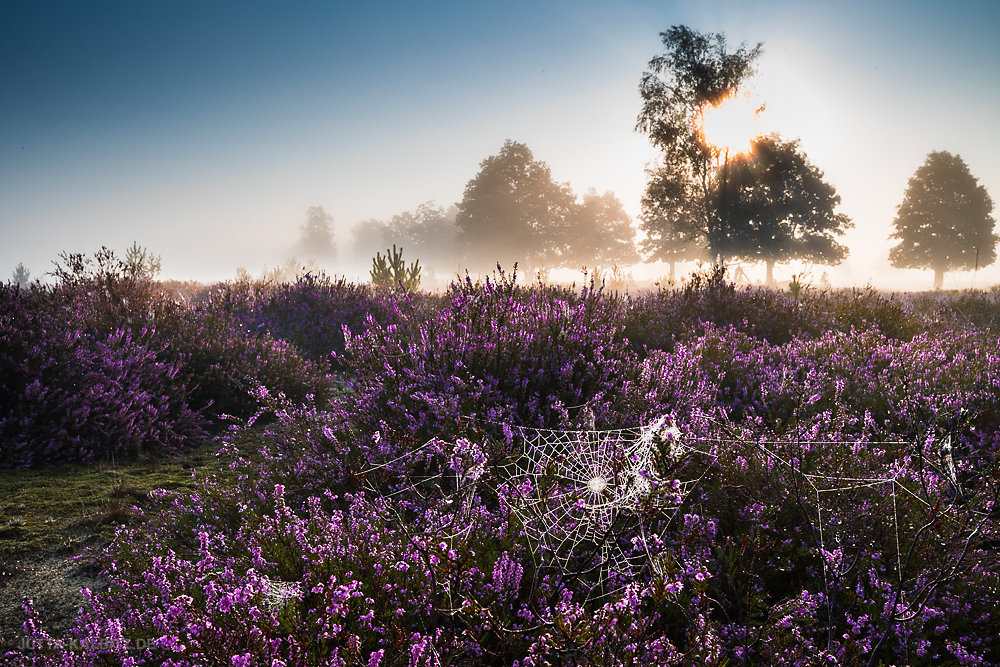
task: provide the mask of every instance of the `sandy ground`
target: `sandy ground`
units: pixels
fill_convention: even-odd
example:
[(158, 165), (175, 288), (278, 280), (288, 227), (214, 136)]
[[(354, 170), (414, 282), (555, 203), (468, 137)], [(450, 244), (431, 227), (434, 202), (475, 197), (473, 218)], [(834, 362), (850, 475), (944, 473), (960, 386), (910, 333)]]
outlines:
[(67, 638), (67, 632), (76, 618), (83, 603), (81, 588), (98, 589), (102, 584), (93, 571), (85, 566), (83, 561), (74, 561), (67, 557), (47, 556), (43, 558), (16, 560), (0, 564), (0, 654), (23, 647), (26, 636), (22, 626), (26, 617), (21, 606), (24, 599), (32, 599), (41, 619), (44, 630), (55, 640)]

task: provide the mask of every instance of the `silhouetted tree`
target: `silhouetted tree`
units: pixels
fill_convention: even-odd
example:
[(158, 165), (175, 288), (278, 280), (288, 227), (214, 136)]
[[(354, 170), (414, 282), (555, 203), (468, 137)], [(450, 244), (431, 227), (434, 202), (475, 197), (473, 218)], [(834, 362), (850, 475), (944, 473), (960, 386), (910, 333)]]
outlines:
[(592, 187), (574, 207), (568, 226), (569, 240), (567, 251), (561, 259), (561, 266), (574, 268), (584, 266), (592, 268), (630, 265), (640, 260), (634, 242), (635, 232), (631, 219), (614, 193), (609, 191), (601, 195)]
[(996, 260), (995, 248), (998, 236), (994, 233), (993, 203), (986, 190), (971, 173), (961, 157), (942, 151), (930, 153), (909, 181), (903, 201), (898, 208), (891, 237), (900, 240), (899, 244), (890, 250), (889, 258), (892, 265), (899, 268), (928, 268), (934, 270), (934, 289), (942, 288), (944, 271), (976, 268), (991, 264)]
[(23, 263), (19, 263), (16, 267), (12, 275), (12, 282), (17, 285), (23, 288), (28, 286), (30, 281), (30, 271), (25, 267)]
[(676, 262), (681, 261), (709, 259), (708, 254), (702, 202), (697, 193), (697, 186), (681, 169), (662, 166), (646, 171), (649, 178), (644, 196), (641, 201), (640, 228), (647, 235), (641, 244), (641, 250), (648, 258), (667, 262), (670, 268), (669, 281), (674, 282)]
[(776, 134), (756, 140), (751, 154), (728, 162), (716, 197), (727, 199), (732, 226), (731, 254), (742, 259), (766, 262), (768, 284), (773, 284), (773, 267), (776, 262), (797, 259), (823, 264), (837, 264), (847, 256), (848, 250), (835, 239), (853, 226), (849, 217), (835, 211), (841, 200), (834, 187), (823, 180), (823, 173), (809, 162), (796, 141), (782, 141)]
[(575, 206), (575, 196), (567, 185), (554, 182), (548, 165), (535, 159), (526, 145), (508, 139), (498, 154), (482, 160), (480, 172), (467, 184), (456, 216), (458, 250), (473, 267), (486, 267), (498, 263), (509, 266), (515, 262), (535, 268), (558, 265), (568, 253), (572, 235), (567, 226)]
[[(651, 202), (644, 215), (644, 222), (660, 232), (649, 250), (655, 254), (661, 251), (660, 243), (668, 243), (677, 231), (682, 240), (691, 236), (701, 238), (715, 263), (724, 264), (730, 238), (729, 219), (718, 207), (719, 200), (714, 196), (717, 186), (717, 152), (707, 144), (699, 131), (697, 121), (706, 107), (717, 104), (730, 95), (754, 72), (754, 62), (762, 52), (761, 43), (749, 48), (742, 44), (735, 52), (727, 52), (725, 37), (720, 34), (703, 34), (683, 26), (675, 26), (659, 34), (665, 51), (651, 59), (638, 87), (643, 103), (635, 129), (648, 135), (655, 146), (662, 151), (661, 163), (653, 172), (645, 198)], [(679, 215), (671, 215), (667, 210), (675, 205), (679, 210)], [(655, 198), (668, 195), (676, 198), (654, 202)]]
[(336, 253), (336, 248), (334, 240), (332, 227), (333, 219), (321, 206), (312, 206), (307, 211), (307, 218), (301, 229), (300, 238), (291, 251), (293, 255), (315, 260), (323, 260), (332, 259)]

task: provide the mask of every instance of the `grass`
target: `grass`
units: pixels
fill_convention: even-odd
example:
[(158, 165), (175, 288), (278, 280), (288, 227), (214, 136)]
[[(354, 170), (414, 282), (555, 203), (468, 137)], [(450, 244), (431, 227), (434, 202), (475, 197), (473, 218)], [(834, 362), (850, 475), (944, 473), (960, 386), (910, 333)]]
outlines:
[[(216, 455), (221, 444), (209, 439), (175, 458), (104, 462), (97, 465), (69, 464), (26, 470), (0, 469), (0, 655), (24, 638), (22, 599), (33, 599), (42, 614), (44, 629), (55, 637), (63, 637), (73, 623), (82, 604), (81, 587), (98, 588), (103, 585), (85, 549), (96, 552), (106, 546), (119, 526), (126, 524), (140, 525), (150, 506), (149, 493), (155, 489), (166, 489), (187, 495), (197, 489), (196, 479), (217, 474), (223, 481), (228, 474), (228, 461)], [(77, 556), (83, 556), (78, 563), (71, 562)]]
[(106, 543), (120, 524), (141, 521), (142, 511), (148, 504), (148, 492), (159, 488), (182, 492), (193, 491), (196, 485), (192, 474), (195, 470), (199, 477), (225, 471), (225, 462), (215, 455), (219, 445), (209, 440), (173, 459), (121, 462), (109, 461), (98, 465), (64, 464), (47, 468), (24, 470), (0, 469), (0, 563), (48, 555), (76, 555), (85, 547)]

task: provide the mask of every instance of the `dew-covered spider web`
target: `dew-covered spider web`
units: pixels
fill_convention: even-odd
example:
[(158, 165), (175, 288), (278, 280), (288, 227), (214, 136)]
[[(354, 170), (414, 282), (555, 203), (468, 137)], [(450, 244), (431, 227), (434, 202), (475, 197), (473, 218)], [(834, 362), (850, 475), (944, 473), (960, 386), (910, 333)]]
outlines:
[[(951, 437), (929, 438), (925, 447), (911, 441), (895, 440), (831, 440), (790, 438), (781, 440), (729, 436), (725, 437), (692, 437), (687, 439), (688, 449), (718, 463), (721, 452), (736, 452), (745, 457), (742, 466), (756, 464), (780, 481), (780, 494), (785, 498), (793, 498), (809, 529), (809, 544), (819, 561), (821, 580), (828, 606), (834, 603), (829, 588), (853, 569), (859, 553), (866, 553), (878, 538), (891, 545), (884, 553), (889, 570), (895, 574), (901, 608), (907, 607), (907, 586), (916, 591), (927, 584), (907, 566), (908, 554), (921, 538), (920, 521), (952, 525), (954, 538), (966, 542), (979, 530), (985, 515), (981, 508), (967, 505), (952, 453)], [(873, 455), (864, 466), (850, 456), (851, 450), (868, 452), (885, 448), (897, 448), (908, 455), (930, 456), (923, 467), (914, 469), (888, 463)], [(810, 451), (839, 448), (840, 456), (826, 457), (820, 465), (804, 466)], [(907, 620), (917, 613), (908, 607), (896, 620)], [(659, 559), (653, 558), (654, 572), (660, 575)], [(957, 567), (961, 555), (947, 566)]]
[[(920, 493), (920, 484), (897, 469), (874, 467), (866, 473), (820, 463), (808, 469), (791, 452), (801, 444), (805, 449), (885, 446), (914, 447), (913, 443), (890, 441), (765, 440), (741, 434), (710, 438), (683, 432), (664, 416), (643, 427), (603, 430), (554, 430), (499, 424), (513, 447), (500, 459), (487, 460), (479, 445), (463, 438), (451, 443), (436, 439), (361, 473), (374, 504), (404, 526), (407, 506), (422, 507), (425, 516), (435, 516), (437, 535), (456, 549), (469, 538), (469, 519), (485, 486), (515, 515), (537, 563), (536, 577), (554, 574), (583, 588), (590, 599), (600, 598), (640, 579), (643, 572), (661, 577), (678, 556), (659, 538), (681, 512), (689, 511), (690, 500), (708, 475), (732, 464), (732, 457), (745, 458), (742, 465), (755, 465), (778, 482), (777, 497), (795, 498), (809, 525), (825, 585), (837, 579), (850, 564), (842, 559), (851, 547), (844, 537), (865, 532), (852, 525), (852, 507), (873, 506), (884, 525), (878, 527), (895, 542), (894, 564), (901, 580), (905, 572), (901, 557), (909, 544), (901, 509), (903, 501), (929, 507), (927, 492)], [(957, 486), (949, 442), (943, 443), (950, 456), (939, 469), (939, 478)], [(389, 488), (377, 480), (382, 475), (395, 480)]]
[[(643, 515), (656, 506), (662, 511), (664, 494), (653, 494), (654, 487), (664, 482), (656, 476), (657, 458), (679, 458), (687, 452), (678, 429), (662, 417), (644, 427), (607, 430), (558, 430), (518, 427), (510, 429), (521, 441), (520, 455), (503, 467), (510, 492), (504, 496), (511, 510), (519, 519), (541, 564), (597, 582), (596, 591), (610, 592), (631, 581), (650, 560), (642, 535)], [(682, 498), (676, 497), (675, 505), (679, 506)]]

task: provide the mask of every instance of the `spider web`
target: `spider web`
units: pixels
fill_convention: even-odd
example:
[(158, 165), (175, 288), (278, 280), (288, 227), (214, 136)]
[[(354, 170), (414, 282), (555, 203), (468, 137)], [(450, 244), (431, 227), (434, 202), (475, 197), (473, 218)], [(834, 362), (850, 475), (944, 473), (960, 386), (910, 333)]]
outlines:
[(645, 427), (608, 430), (556, 430), (521, 427), (512, 429), (522, 440), (522, 455), (504, 467), (510, 491), (504, 500), (520, 521), (535, 553), (544, 566), (554, 567), (564, 574), (584, 576), (596, 583), (593, 593), (609, 593), (630, 582), (651, 559), (645, 549), (646, 537), (642, 531), (642, 514), (654, 504), (663, 506), (663, 495), (654, 493), (654, 487), (664, 481), (656, 477), (654, 461), (657, 457), (678, 458), (689, 449), (681, 442), (679, 430), (662, 417)]
[[(907, 621), (918, 615), (918, 608), (907, 597), (917, 598), (929, 588), (916, 573), (907, 573), (903, 555), (920, 541), (923, 529), (913, 524), (912, 507), (921, 508), (937, 523), (952, 521), (957, 525), (953, 537), (969, 542), (982, 527), (988, 513), (981, 507), (963, 507), (967, 497), (958, 477), (950, 435), (941, 440), (933, 439), (928, 442), (929, 449), (940, 458), (939, 462), (926, 461), (927, 470), (908, 471), (890, 465), (873, 474), (851, 474), (843, 470), (803, 471), (802, 462), (783, 450), (791, 445), (838, 447), (857, 446), (900, 446), (911, 452), (920, 448), (915, 442), (900, 440), (770, 440), (735, 437), (693, 437), (688, 439), (687, 450), (717, 461), (720, 450), (736, 448), (773, 470), (784, 472), (784, 492), (799, 499), (799, 508), (805, 513), (821, 566), (821, 583), (831, 614), (834, 597), (830, 594), (831, 586), (854, 569), (847, 552), (867, 548), (866, 544), (850, 543), (846, 535), (885, 530), (895, 544), (887, 553), (896, 576), (901, 612), (893, 611), (896, 620)], [(951, 498), (947, 503), (926, 485), (933, 482), (924, 477), (929, 474), (935, 474)], [(663, 575), (662, 565), (668, 553), (652, 556), (653, 571)], [(945, 569), (958, 567), (964, 552), (947, 562)], [(860, 516), (851, 509), (867, 504), (874, 509)], [(904, 500), (910, 503), (911, 511), (900, 507)], [(868, 521), (863, 527), (858, 521)]]
[[(807, 472), (786, 450), (797, 441), (759, 439), (745, 436), (711, 437), (686, 436), (663, 416), (644, 427), (607, 430), (553, 430), (501, 424), (510, 444), (515, 435), (519, 445), (486, 468), (484, 460), (468, 466), (426, 465), (457, 444), (436, 439), (362, 472), (365, 488), (401, 526), (406, 523), (400, 503), (450, 508), (438, 514), (437, 534), (457, 548), (468, 539), (470, 513), (477, 502), (476, 489), (484, 483), (501, 492), (497, 496), (519, 521), (538, 566), (535, 578), (555, 574), (594, 600), (615, 593), (635, 581), (646, 568), (655, 576), (664, 576), (669, 563), (679, 556), (660, 539), (708, 472), (735, 451), (769, 470), (784, 471), (784, 493), (798, 497), (812, 527), (824, 589), (843, 575), (845, 563), (835, 560), (846, 527), (843, 508), (870, 502), (882, 508), (882, 521), (895, 537), (894, 565), (902, 586), (906, 538), (901, 532), (899, 502), (905, 497), (929, 508), (928, 498), (896, 469), (865, 476), (832, 469)], [(944, 457), (939, 473), (960, 492), (949, 440), (939, 446)], [(890, 445), (914, 446), (903, 441), (825, 441), (811, 439), (800, 441), (811, 446)], [(390, 489), (374, 483), (381, 474), (388, 473), (400, 483)], [(941, 515), (955, 514), (956, 508), (945, 508)]]

